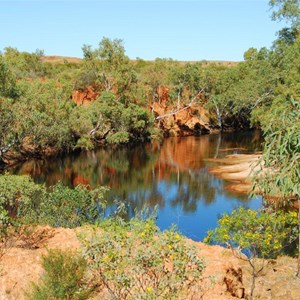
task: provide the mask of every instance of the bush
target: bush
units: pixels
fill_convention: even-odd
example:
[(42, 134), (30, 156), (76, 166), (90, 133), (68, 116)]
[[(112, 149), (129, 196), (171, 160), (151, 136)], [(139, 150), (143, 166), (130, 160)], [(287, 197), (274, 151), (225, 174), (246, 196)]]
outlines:
[(241, 207), (241, 208), (235, 210), (229, 215), (225, 213), (218, 221), (219, 226), (213, 231), (209, 231), (205, 242), (215, 242), (228, 245), (232, 249), (238, 248), (243, 250), (243, 251), (249, 258), (253, 257), (270, 258), (276, 258), (290, 242), (297, 239), (297, 213), (293, 211), (286, 213), (280, 211), (270, 212), (258, 211), (247, 209)]
[(253, 299), (256, 278), (264, 268), (266, 258), (275, 258), (282, 253), (287, 246), (297, 239), (298, 235), (297, 222), (298, 222), (297, 213), (293, 211), (285, 213), (281, 211), (269, 212), (241, 208), (235, 210), (229, 215), (225, 213), (218, 221), (219, 226), (214, 231), (209, 231), (207, 236), (204, 241), (209, 243), (213, 242), (227, 245), (238, 258), (248, 262), (252, 273), (252, 281), (250, 293), (250, 299)]
[(115, 133), (107, 137), (106, 140), (109, 144), (117, 144), (128, 143), (129, 141), (129, 134), (126, 132), (121, 131), (116, 133)]
[(94, 223), (101, 220), (104, 212), (105, 207), (103, 199), (104, 195), (107, 190), (105, 187), (99, 187), (93, 190), (89, 190), (87, 187), (81, 186), (77, 186), (73, 189), (65, 186), (60, 182), (51, 188), (49, 192), (43, 200), (40, 207), (39, 223), (46, 224), (56, 227), (67, 227), (72, 228), (81, 226), (87, 223)]
[(46, 224), (55, 227), (66, 227), (73, 228), (88, 223), (93, 224), (102, 220), (105, 209), (104, 195), (108, 189), (104, 187), (99, 187), (90, 191), (89, 187), (78, 186), (73, 189), (66, 186), (60, 182), (53, 186), (47, 191), (44, 185), (34, 183), (30, 177), (26, 176), (10, 175), (6, 174), (0, 176), (0, 237), (6, 233), (6, 228), (11, 227), (16, 229), (25, 224)]
[(0, 176), (0, 224), (5, 227), (6, 226), (19, 223), (22, 218), (22, 222), (26, 222), (25, 218), (26, 220), (30, 215), (30, 221), (36, 217), (35, 210), (38, 206), (42, 197), (45, 193), (45, 189), (43, 185), (39, 185), (34, 183), (31, 178), (27, 176), (22, 176), (5, 174)]
[(33, 284), (31, 292), (27, 295), (29, 299), (35, 300), (58, 299), (88, 299), (91, 295), (93, 289), (88, 281), (86, 276), (87, 268), (87, 264), (83, 257), (77, 253), (73, 251), (50, 250), (47, 256), (43, 256), (42, 261), (42, 265), (45, 271), (45, 272), (41, 280), (38, 284)]
[(104, 285), (113, 297), (117, 299), (163, 299), (184, 298), (201, 293), (201, 289), (202, 275), (205, 267), (203, 261), (198, 256), (196, 251), (192, 246), (188, 245), (179, 233), (174, 229), (163, 232), (159, 232), (153, 219), (148, 219), (144, 221), (138, 218), (134, 218), (128, 223), (121, 222), (117, 219), (112, 219), (106, 220), (100, 225), (104, 230), (99, 233), (96, 230), (93, 235), (89, 237), (83, 237), (82, 241), (85, 247), (85, 256), (97, 279), (99, 285)]

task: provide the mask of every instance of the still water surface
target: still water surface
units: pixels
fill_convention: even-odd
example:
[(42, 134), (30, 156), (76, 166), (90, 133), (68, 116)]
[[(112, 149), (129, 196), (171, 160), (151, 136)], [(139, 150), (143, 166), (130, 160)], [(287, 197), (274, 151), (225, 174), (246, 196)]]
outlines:
[(52, 185), (60, 180), (71, 187), (80, 184), (89, 185), (93, 187), (100, 185), (108, 186), (111, 190), (108, 196), (108, 202), (113, 208), (115, 199), (128, 204), (128, 217), (132, 215), (135, 210), (139, 211), (145, 207), (153, 208), (158, 205), (158, 215), (157, 224), (162, 230), (168, 228), (173, 224), (177, 225), (179, 230), (185, 235), (195, 240), (202, 240), (208, 229), (212, 229), (216, 226), (218, 217), (225, 212), (229, 212), (240, 205), (256, 209), (261, 206), (261, 199), (231, 193), (226, 188), (228, 183), (216, 177), (208, 172), (208, 168), (216, 163), (208, 162), (207, 158), (219, 158), (231, 153), (252, 153), (260, 149), (261, 141), (258, 131), (249, 133), (231, 133), (219, 135), (215, 134), (197, 137), (171, 138), (167, 139), (161, 144), (151, 144), (133, 147), (113, 149), (108, 148), (90, 152), (83, 152), (62, 157), (42, 161), (32, 160), (16, 167), (12, 172), (18, 174), (30, 174), (35, 181)]

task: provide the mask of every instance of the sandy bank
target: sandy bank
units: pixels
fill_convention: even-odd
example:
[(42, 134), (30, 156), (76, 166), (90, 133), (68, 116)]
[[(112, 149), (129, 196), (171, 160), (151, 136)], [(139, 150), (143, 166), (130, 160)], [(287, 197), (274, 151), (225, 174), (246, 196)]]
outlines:
[(261, 158), (261, 154), (234, 154), (232, 155), (228, 155), (224, 158), (208, 159), (208, 161), (220, 164), (220, 165), (210, 167), (209, 170), (212, 173), (217, 177), (231, 182), (233, 182), (226, 187), (229, 191), (237, 193), (248, 193), (251, 191), (252, 185), (251, 181), (256, 172), (262, 169), (262, 167), (259, 163), (259, 159)]

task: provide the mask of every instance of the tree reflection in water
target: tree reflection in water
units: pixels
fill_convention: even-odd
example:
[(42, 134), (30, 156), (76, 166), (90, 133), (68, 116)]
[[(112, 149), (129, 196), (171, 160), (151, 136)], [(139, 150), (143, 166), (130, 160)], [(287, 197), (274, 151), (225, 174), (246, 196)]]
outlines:
[(231, 211), (234, 206), (245, 205), (251, 207), (259, 207), (259, 200), (250, 199), (245, 195), (232, 195), (226, 189), (226, 182), (216, 178), (208, 172), (208, 168), (212, 163), (207, 162), (206, 158), (221, 157), (234, 152), (249, 153), (259, 150), (261, 142), (260, 135), (255, 133), (209, 135), (197, 137), (175, 138), (166, 139), (162, 144), (157, 143), (132, 147), (114, 148), (103, 148), (96, 151), (78, 153), (58, 158), (54, 158), (42, 161), (32, 160), (16, 167), (10, 171), (16, 174), (30, 174), (36, 182), (44, 182), (49, 186), (61, 181), (70, 186), (81, 184), (93, 187), (100, 185), (110, 186), (111, 191), (107, 198), (109, 206), (113, 207), (116, 200), (126, 204), (127, 210), (127, 218), (131, 217), (135, 211), (139, 211), (146, 207), (153, 208), (158, 205), (158, 225), (163, 229), (175, 222), (184, 233), (198, 240), (204, 236), (205, 231), (216, 224), (218, 215), (225, 211)]

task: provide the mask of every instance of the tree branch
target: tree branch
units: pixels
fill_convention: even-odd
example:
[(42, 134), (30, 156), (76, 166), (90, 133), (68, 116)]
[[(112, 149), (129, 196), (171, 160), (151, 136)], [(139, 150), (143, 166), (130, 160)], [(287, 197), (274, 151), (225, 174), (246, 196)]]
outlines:
[(182, 108), (178, 109), (174, 111), (172, 111), (164, 115), (156, 117), (156, 120), (159, 120), (163, 118), (169, 117), (178, 113), (187, 109), (191, 107), (193, 103), (196, 99), (204, 90), (205, 89), (201, 89), (192, 99), (189, 104)]

